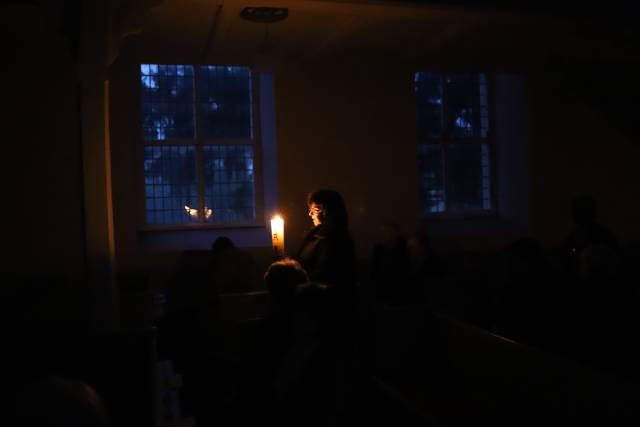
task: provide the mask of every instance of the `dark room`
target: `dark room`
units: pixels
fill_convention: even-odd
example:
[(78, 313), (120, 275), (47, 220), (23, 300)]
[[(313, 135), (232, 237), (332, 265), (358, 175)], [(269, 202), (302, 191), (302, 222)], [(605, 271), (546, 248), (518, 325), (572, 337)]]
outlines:
[(237, 426), (460, 426), (640, 425), (640, 272), (640, 133), (634, 125), (640, 93), (640, 31), (629, 1), (569, 6), (559, 2), (511, 2), (456, 0), (25, 0), (3, 2), (1, 36), (4, 90), (2, 173), (7, 223), (0, 259), (5, 331), (1, 344), (7, 363), (11, 425), (182, 427)]

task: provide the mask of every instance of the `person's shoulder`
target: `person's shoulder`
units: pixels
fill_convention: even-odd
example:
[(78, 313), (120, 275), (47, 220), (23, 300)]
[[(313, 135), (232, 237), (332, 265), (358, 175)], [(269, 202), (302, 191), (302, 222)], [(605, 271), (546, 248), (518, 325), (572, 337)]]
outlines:
[(597, 222), (592, 225), (592, 233), (597, 235), (597, 237), (605, 243), (610, 244), (617, 244), (617, 239), (614, 232), (608, 227), (601, 223)]
[(303, 241), (307, 242), (308, 241), (316, 240), (320, 238), (324, 237), (324, 234), (322, 226), (314, 226), (314, 227), (306, 231), (304, 235), (303, 236)]

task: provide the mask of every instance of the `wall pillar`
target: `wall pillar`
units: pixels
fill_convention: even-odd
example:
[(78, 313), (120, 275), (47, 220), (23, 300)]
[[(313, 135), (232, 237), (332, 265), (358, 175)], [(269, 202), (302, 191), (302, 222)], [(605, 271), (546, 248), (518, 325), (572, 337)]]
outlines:
[(87, 276), (88, 284), (91, 288), (93, 299), (93, 327), (98, 331), (106, 332), (116, 330), (118, 325), (117, 302), (116, 262), (111, 185), (111, 169), (109, 127), (108, 56), (109, 24), (108, 15), (109, 3), (104, 2), (88, 2), (83, 5), (83, 14), (79, 58), (81, 141), (82, 153)]

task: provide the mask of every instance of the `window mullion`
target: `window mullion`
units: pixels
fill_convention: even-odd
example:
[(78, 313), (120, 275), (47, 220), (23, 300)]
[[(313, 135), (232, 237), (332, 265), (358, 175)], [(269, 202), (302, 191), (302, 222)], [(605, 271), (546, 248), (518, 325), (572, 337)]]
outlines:
[(447, 91), (446, 84), (446, 75), (447, 74), (443, 73), (440, 75), (441, 85), (442, 112), (441, 119), (441, 132), (440, 137), (441, 143), (447, 139), (448, 135), (448, 122), (447, 118), (448, 112)]
[(444, 201), (444, 213), (449, 211), (448, 203), (447, 172), (446, 150), (446, 146), (443, 144), (440, 145), (441, 150), (442, 162), (442, 180), (444, 192), (443, 203)]
[(194, 88), (195, 92), (194, 96), (195, 126), (196, 136), (195, 140), (196, 154), (196, 172), (198, 195), (198, 216), (200, 224), (205, 222), (205, 198), (204, 167), (203, 141), (202, 138), (202, 122), (201, 118), (200, 85), (201, 74), (199, 65), (194, 65)]
[(262, 141), (262, 133), (260, 109), (261, 98), (260, 93), (260, 79), (258, 74), (252, 71), (250, 81), (250, 104), (251, 108), (250, 127), (251, 131), (250, 142), (253, 148), (254, 181), (253, 185), (254, 191), (254, 212), (257, 218), (263, 218), (264, 214), (264, 195), (263, 191), (264, 185), (262, 180), (263, 174), (263, 158), (262, 147), (259, 141)]
[(472, 106), (473, 110), (473, 138), (478, 140), (482, 140), (482, 128), (481, 111), (480, 88), (480, 74), (474, 74), (472, 78), (472, 84), (471, 82), (472, 90), (472, 98), (473, 102)]
[(442, 99), (442, 130), (440, 143), (442, 160), (442, 175), (444, 194), (444, 212), (449, 212), (448, 200), (447, 171), (446, 150), (450, 135), (448, 118), (449, 110), (447, 88), (447, 81), (446, 74), (442, 73), (441, 77)]

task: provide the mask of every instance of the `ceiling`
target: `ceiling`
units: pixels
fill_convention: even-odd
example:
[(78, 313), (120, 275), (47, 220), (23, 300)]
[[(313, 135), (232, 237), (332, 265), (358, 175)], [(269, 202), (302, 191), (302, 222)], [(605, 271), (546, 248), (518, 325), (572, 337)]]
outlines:
[[(141, 33), (132, 42), (137, 52), (152, 61), (167, 57), (191, 62), (246, 63), (254, 65), (262, 62), (287, 63), (357, 62), (372, 65), (393, 63), (412, 67), (437, 64), (446, 67), (492, 66), (499, 68), (514, 68), (544, 66), (554, 62), (638, 62), (640, 55), (638, 32), (627, 20), (604, 14), (598, 21), (585, 12), (568, 16), (562, 10), (534, 7), (526, 7), (527, 3), (520, 3), (520, 8), (500, 8), (489, 2), (474, 3), (475, 7), (467, 6), (468, 2), (387, 1), (383, 2), (315, 0), (281, 1), (247, 0), (165, 0), (149, 10)], [(287, 20), (269, 24), (250, 22), (239, 17), (245, 6), (265, 6), (289, 8)]]
[[(533, 69), (567, 65), (573, 66), (592, 63), (605, 64), (629, 64), (636, 68), (640, 62), (640, 33), (626, 2), (610, 0), (605, 5), (568, 7), (559, 2), (522, 0), (517, 2), (481, 0), (388, 0), (382, 1), (346, 0), (102, 0), (118, 16), (123, 10), (136, 16), (134, 36), (126, 38), (122, 47), (141, 60), (198, 62), (276, 66), (283, 64), (362, 64), (369, 66), (393, 66), (415, 69), (424, 66), (431, 68)], [(74, 42), (80, 33), (79, 24), (85, 4), (80, 0), (23, 0), (9, 2), (3, 12), (6, 31), (39, 33), (40, 22), (32, 18), (36, 9), (58, 16), (60, 30)], [(288, 9), (288, 19), (271, 24), (250, 22), (239, 17), (241, 10), (248, 6), (284, 7)]]

